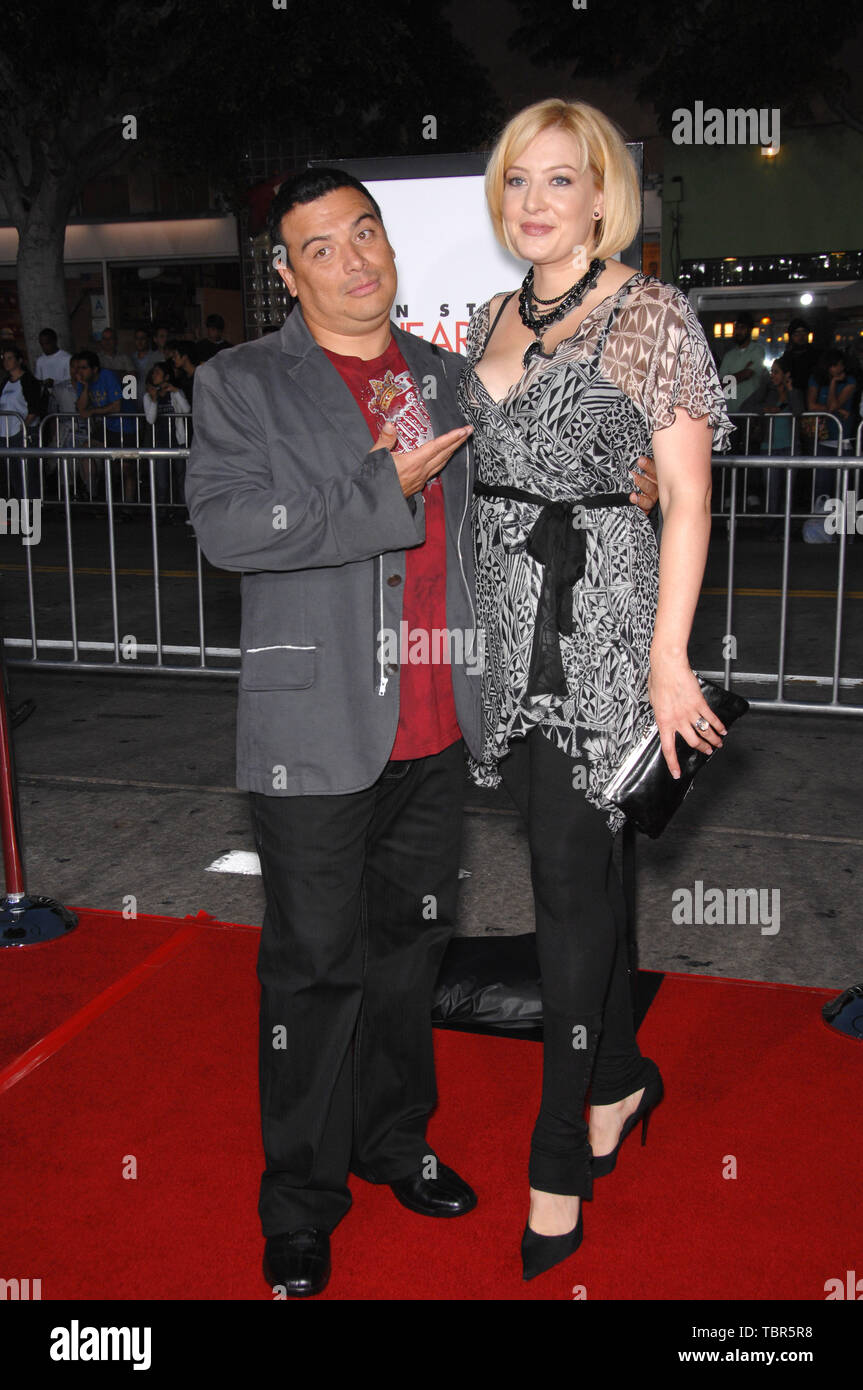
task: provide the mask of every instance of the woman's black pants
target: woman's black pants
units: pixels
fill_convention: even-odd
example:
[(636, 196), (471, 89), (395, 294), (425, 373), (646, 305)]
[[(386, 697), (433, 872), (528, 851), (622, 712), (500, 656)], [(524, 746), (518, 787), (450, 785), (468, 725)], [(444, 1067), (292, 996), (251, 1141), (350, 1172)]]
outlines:
[(586, 766), (563, 752), (537, 727), (524, 739), (515, 739), (498, 769), (528, 829), (543, 1010), (544, 1039), (542, 1101), (531, 1142), (529, 1181), (535, 1190), (591, 1197), (590, 1151), (584, 1108), (589, 1085), (593, 1104), (612, 1104), (644, 1086), (644, 1063), (636, 1042), (628, 958), (626, 909), (622, 886), (612, 859), (613, 839), (604, 814), (585, 799)]

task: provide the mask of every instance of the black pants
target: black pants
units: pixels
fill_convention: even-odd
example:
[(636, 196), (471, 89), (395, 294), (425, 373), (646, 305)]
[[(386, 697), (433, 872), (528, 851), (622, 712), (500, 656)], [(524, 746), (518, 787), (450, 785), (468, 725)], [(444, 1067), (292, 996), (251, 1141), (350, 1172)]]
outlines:
[(505, 784), (528, 828), (544, 1023), (543, 1081), (541, 1107), (532, 1138), (529, 1173), (530, 1185), (538, 1190), (591, 1197), (590, 1151), (583, 1111), (589, 1084), (592, 1103), (608, 1105), (643, 1087), (645, 1065), (636, 1043), (628, 958), (626, 912), (622, 885), (612, 860), (613, 842), (604, 814), (587, 802), (573, 771), (585, 767), (566, 756), (537, 728), (525, 739), (515, 740), (499, 767)]
[(437, 1099), (430, 1014), (433, 989), (455, 921), (464, 785), (463, 749), (461, 740), (439, 754), (412, 761), (390, 762), (373, 787), (346, 795), (281, 797), (250, 793), (251, 811), (267, 901), (257, 966), (261, 987), (259, 1060), (262, 1127), (266, 1165), (261, 1185), (259, 1211), (265, 1236), (313, 1225), (331, 1231), (351, 1206), (348, 1172), (384, 1184), (420, 1170), (426, 1152), (425, 1126)]

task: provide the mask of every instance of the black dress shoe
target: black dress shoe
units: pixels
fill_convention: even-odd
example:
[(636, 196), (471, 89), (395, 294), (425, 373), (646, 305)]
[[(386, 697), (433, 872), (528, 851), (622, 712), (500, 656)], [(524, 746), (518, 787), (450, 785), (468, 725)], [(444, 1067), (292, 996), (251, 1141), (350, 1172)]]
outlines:
[(398, 1201), (407, 1208), (420, 1214), (437, 1217), (455, 1217), (471, 1211), (477, 1204), (477, 1195), (458, 1174), (437, 1160), (435, 1177), (424, 1177), (422, 1171), (389, 1184)]
[(282, 1286), (289, 1297), (306, 1297), (316, 1295), (326, 1287), (331, 1270), (329, 1233), (318, 1228), (301, 1228), (290, 1232), (278, 1234), (267, 1238), (263, 1264), (264, 1277), (271, 1286)]

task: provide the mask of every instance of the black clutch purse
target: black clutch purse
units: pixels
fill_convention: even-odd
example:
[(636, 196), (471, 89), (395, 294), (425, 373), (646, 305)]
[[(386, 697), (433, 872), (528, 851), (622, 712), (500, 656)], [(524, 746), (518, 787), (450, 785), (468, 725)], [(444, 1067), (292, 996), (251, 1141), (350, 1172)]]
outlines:
[[(689, 746), (680, 734), (676, 734), (676, 749), (681, 775), (677, 781), (672, 777), (662, 752), (658, 728), (654, 725), (635, 746), (602, 790), (604, 797), (624, 812), (637, 829), (652, 838), (658, 837), (691, 788), (696, 774), (711, 756)], [(726, 729), (749, 709), (748, 701), (736, 694), (698, 677), (705, 700), (712, 711), (717, 714)]]

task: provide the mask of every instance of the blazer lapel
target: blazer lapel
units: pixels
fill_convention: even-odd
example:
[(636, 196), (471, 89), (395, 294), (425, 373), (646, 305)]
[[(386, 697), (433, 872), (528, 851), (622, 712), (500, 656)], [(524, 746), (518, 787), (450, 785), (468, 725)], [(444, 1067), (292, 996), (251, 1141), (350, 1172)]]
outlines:
[[(435, 436), (446, 433), (466, 423), (459, 412), (456, 393), (457, 386), (452, 365), (445, 368), (443, 356), (434, 354), (429, 343), (393, 326), (393, 333), (428, 410)], [(470, 440), (456, 452), (444, 467), (441, 477), (447, 522), (452, 538), (456, 539), (465, 509), (468, 480), (464, 473), (471, 468)], [(424, 383), (431, 376), (435, 381), (435, 392), (427, 399), (423, 393)]]
[[(444, 369), (442, 357), (433, 353), (429, 343), (399, 328), (392, 324), (393, 335), (415, 381), (431, 420), (434, 436), (448, 432), (459, 424), (454, 396), (455, 383), (450, 385)], [(435, 382), (434, 393), (427, 394), (424, 390), (431, 376)]]
[(282, 351), (285, 357), (288, 371), (295, 384), (307, 394), (330, 423), (349, 443), (360, 460), (367, 455), (373, 443), (368, 425), (350, 390), (336, 369), (313, 338), (297, 304), (281, 329)]

